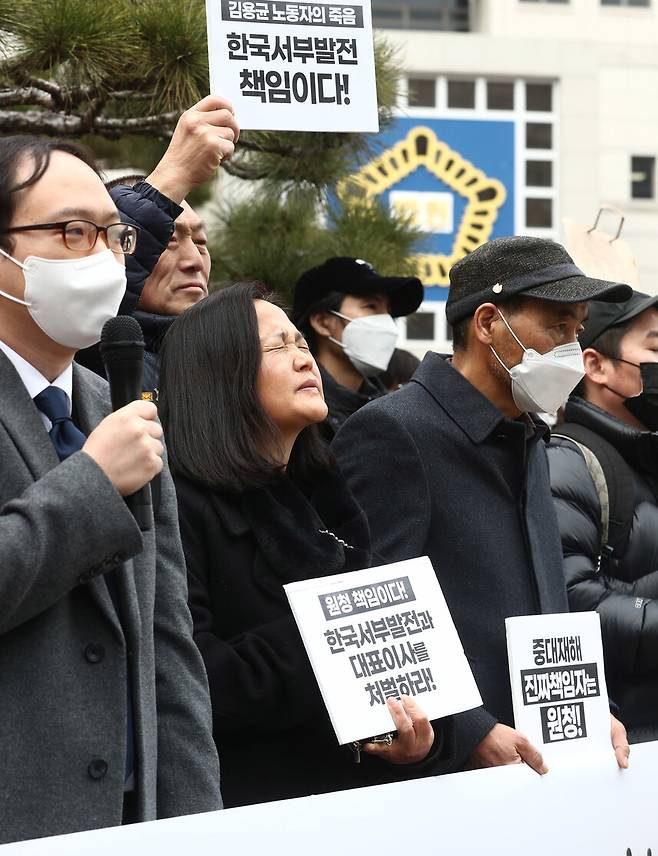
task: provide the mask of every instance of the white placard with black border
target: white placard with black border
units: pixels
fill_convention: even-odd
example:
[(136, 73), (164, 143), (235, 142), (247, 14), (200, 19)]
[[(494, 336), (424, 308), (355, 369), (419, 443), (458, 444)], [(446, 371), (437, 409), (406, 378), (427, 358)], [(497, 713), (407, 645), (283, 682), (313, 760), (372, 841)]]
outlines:
[(513, 617), (506, 619), (507, 640), (515, 724), (542, 753), (548, 764), (582, 758), (584, 754), (608, 756), (611, 752), (610, 733), (610, 714), (604, 667), (599, 614), (594, 612)]
[(431, 720), (480, 706), (481, 698), (432, 565), (426, 556), (380, 567), (293, 583), (284, 587), (340, 745), (391, 731), (394, 727), (386, 699), (407, 695), (415, 700)]
[(206, 0), (211, 93), (226, 96), (232, 103), (242, 129), (339, 132), (377, 132), (379, 128), (370, 0), (293, 2), (289, 0)]

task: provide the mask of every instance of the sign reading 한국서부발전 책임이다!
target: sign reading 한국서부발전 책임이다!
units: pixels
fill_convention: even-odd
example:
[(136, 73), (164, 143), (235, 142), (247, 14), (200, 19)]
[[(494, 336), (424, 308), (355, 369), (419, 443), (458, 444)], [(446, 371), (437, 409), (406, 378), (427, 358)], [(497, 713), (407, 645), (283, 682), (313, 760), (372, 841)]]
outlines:
[(394, 727), (386, 700), (406, 695), (414, 699), (431, 720), (476, 707), (482, 703), (477, 687), (430, 560), (424, 557), (380, 567), (289, 584), (284, 587), (340, 745), (388, 732)]
[(338, 132), (374, 132), (379, 131), (370, 0), (357, 0), (353, 3), (319, 0), (312, 2), (285, 0), (206, 0), (211, 93), (224, 95), (231, 101), (242, 129)]
[(543, 754), (549, 763), (590, 754), (610, 755), (610, 715), (604, 668), (599, 614), (594, 612), (513, 617), (506, 619), (506, 628), (515, 724)]

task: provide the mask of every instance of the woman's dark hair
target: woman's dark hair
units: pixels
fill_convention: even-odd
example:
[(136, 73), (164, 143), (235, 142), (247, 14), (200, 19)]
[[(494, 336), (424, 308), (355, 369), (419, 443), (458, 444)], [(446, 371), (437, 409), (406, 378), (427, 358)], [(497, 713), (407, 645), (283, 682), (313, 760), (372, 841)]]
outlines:
[[(211, 487), (234, 492), (265, 486), (281, 473), (281, 465), (268, 458), (264, 451), (276, 444), (280, 434), (261, 406), (256, 389), (261, 360), (261, 348), (254, 300), (265, 300), (280, 305), (262, 283), (240, 282), (212, 294), (179, 316), (166, 334), (160, 353), (159, 414), (164, 428), (172, 472)], [(316, 424), (301, 431), (294, 445), (287, 469), (288, 474), (303, 485), (312, 483), (315, 475), (332, 467), (333, 460), (319, 435)]]
[[(18, 135), (0, 138), (0, 247), (11, 253), (13, 246), (10, 236), (3, 232), (12, 225), (18, 192), (35, 184), (46, 173), (53, 151), (60, 151), (73, 155), (88, 165), (99, 175), (99, 171), (90, 152), (83, 147), (63, 140), (47, 139), (29, 135)], [(32, 170), (24, 180), (17, 184), (16, 177), (17, 171), (26, 159), (32, 163)]]

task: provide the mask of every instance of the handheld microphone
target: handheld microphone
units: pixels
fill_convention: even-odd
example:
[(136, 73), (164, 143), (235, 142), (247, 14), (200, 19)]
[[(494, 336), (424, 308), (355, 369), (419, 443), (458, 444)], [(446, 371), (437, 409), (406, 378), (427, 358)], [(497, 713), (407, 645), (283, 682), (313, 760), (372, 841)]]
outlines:
[[(138, 322), (132, 316), (120, 315), (108, 320), (103, 326), (100, 343), (100, 351), (109, 383), (113, 412), (134, 401), (141, 399), (144, 355), (144, 338)], [(133, 494), (126, 496), (125, 500), (141, 531), (148, 531), (151, 527), (151, 507), (152, 503), (150, 485), (146, 484)]]

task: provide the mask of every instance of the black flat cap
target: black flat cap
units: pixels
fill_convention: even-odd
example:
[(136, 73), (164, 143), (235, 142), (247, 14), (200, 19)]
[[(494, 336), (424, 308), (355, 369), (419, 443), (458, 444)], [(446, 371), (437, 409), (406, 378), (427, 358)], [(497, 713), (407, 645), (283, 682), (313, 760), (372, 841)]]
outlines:
[(597, 301), (592, 301), (589, 306), (589, 314), (587, 320), (583, 322), (584, 329), (579, 335), (579, 341), (583, 349), (591, 347), (595, 340), (607, 330), (625, 322), (629, 321), (638, 316), (647, 309), (658, 306), (658, 296), (651, 296), (634, 290), (631, 297), (627, 301), (616, 303)]
[(471, 315), (479, 305), (488, 302), (498, 304), (516, 295), (520, 295), (566, 303), (574, 303), (596, 299), (608, 301), (626, 301), (633, 292), (628, 285), (590, 278), (579, 269), (562, 245), (547, 239), (528, 237), (507, 237), (495, 239), (484, 244), (455, 264), (450, 271), (450, 286), (446, 309), (447, 322), (454, 324)]
[(323, 264), (306, 271), (297, 282), (293, 297), (293, 321), (296, 323), (303, 319), (316, 303), (332, 292), (362, 296), (377, 294), (383, 294), (389, 296), (391, 316), (398, 317), (409, 315), (417, 310), (424, 298), (424, 291), (421, 281), (414, 277), (381, 277), (367, 261), (348, 257), (334, 257), (326, 260)]

